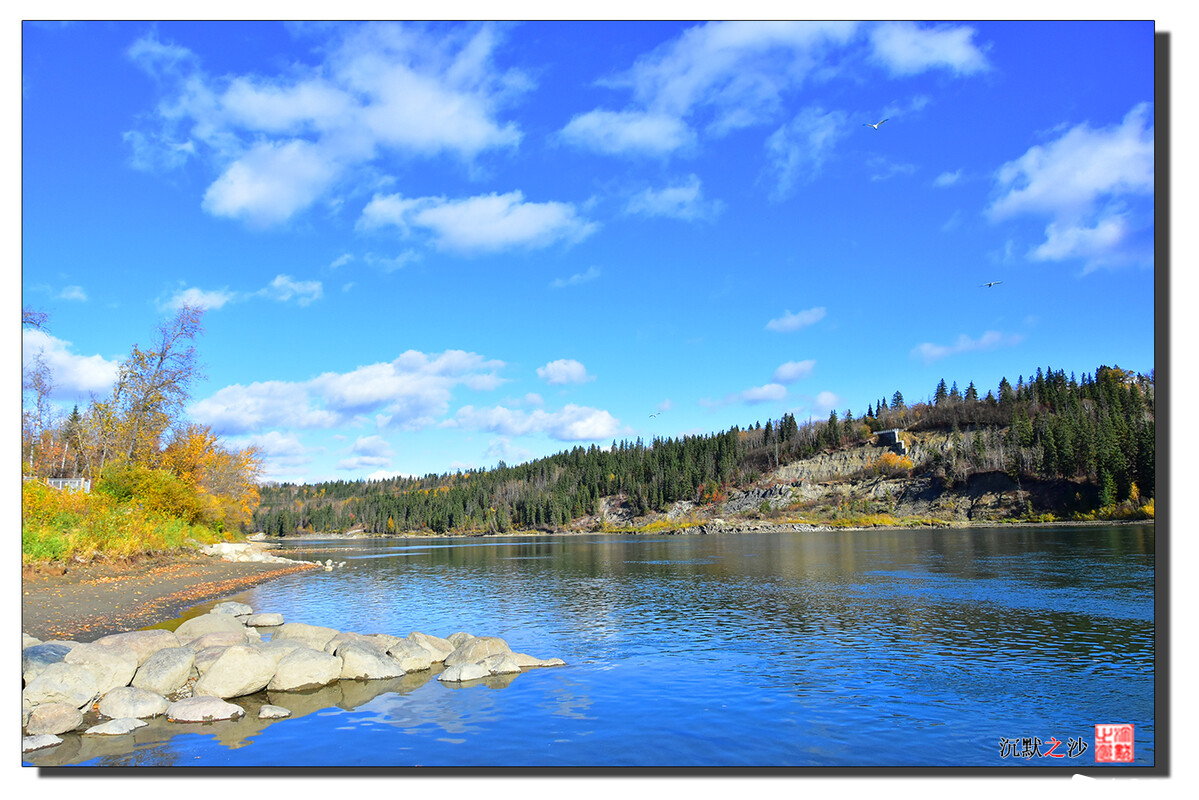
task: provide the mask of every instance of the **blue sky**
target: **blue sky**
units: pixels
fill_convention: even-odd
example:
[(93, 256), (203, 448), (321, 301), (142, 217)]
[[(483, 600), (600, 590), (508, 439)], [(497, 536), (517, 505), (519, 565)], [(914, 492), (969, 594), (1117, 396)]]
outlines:
[(215, 22), (22, 24), (22, 304), (49, 313), (48, 331), (23, 334), (23, 353), (44, 352), (63, 408), (109, 390), (120, 360), (183, 302), (205, 306), (205, 333), (197, 343), (208, 379), (196, 387), (188, 414), (233, 445), (261, 447), (267, 479), (302, 482), (436, 472), (524, 461), (578, 445), (716, 431), (794, 413), (803, 420), (864, 409), (899, 389), (909, 401), (927, 399), (941, 379), (986, 390), (1045, 366), (1081, 374), (1112, 363), (1141, 372), (1155, 368), (1153, 23), (581, 23), (364, 25)]

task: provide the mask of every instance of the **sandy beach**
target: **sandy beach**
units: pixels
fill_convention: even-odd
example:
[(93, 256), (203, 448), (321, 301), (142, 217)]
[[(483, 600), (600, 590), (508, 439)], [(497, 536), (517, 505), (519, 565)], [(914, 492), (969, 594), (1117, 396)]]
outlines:
[(200, 554), (145, 557), (123, 562), (98, 560), (85, 564), (71, 563), (62, 568), (24, 568), (22, 576), (22, 631), (42, 640), (60, 639), (87, 642), (108, 634), (139, 629), (177, 616), (191, 606), (229, 595), (280, 576), (318, 568), (309, 564), (283, 565), (275, 563), (231, 562)]

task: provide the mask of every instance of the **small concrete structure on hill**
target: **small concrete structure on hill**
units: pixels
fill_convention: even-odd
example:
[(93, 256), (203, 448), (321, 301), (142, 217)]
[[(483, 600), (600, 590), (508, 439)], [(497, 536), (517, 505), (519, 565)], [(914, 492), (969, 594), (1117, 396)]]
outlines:
[(907, 449), (906, 445), (900, 436), (900, 429), (890, 429), (877, 432), (877, 445), (881, 447), (888, 447), (898, 454), (903, 455), (907, 455)]

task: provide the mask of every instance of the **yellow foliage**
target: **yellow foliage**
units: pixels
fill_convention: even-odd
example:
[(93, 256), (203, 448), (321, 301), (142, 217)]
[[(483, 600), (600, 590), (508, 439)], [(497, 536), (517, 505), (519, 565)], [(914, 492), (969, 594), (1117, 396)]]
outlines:
[(892, 452), (886, 452), (869, 464), (869, 470), (878, 475), (897, 477), (909, 473), (914, 467), (914, 463), (906, 456), (900, 456)]

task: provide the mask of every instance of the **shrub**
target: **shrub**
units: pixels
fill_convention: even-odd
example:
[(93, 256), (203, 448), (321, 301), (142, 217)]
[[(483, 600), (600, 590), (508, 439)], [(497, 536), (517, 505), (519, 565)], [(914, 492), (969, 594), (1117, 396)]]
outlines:
[(97, 486), (97, 491), (108, 495), (118, 500), (137, 503), (148, 511), (180, 518), (192, 524), (204, 518), (205, 506), (194, 487), (171, 472), (131, 463), (106, 468)]
[(33, 563), (97, 555), (125, 556), (173, 550), (186, 546), (189, 539), (210, 543), (231, 537), (207, 526), (191, 524), (183, 519), (149, 509), (132, 496), (123, 501), (108, 493), (97, 491), (91, 493), (54, 489), (43, 483), (30, 481), (22, 486), (22, 563)]
[(902, 477), (908, 475), (914, 467), (912, 460), (906, 456), (900, 456), (892, 452), (887, 452), (871, 462), (868, 468), (873, 474), (889, 477)]

